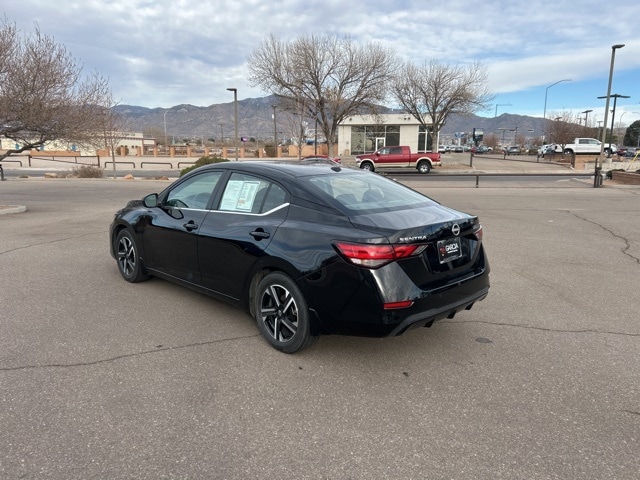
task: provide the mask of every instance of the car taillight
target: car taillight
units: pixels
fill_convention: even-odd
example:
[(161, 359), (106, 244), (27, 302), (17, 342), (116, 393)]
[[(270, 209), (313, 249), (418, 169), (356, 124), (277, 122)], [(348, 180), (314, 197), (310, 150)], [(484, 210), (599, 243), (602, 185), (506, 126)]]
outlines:
[(356, 265), (374, 269), (396, 260), (412, 256), (419, 255), (426, 247), (426, 245), (393, 245), (387, 244), (383, 245), (361, 244), (339, 242), (335, 244), (337, 249), (347, 260)]
[(477, 229), (474, 233), (478, 241), (482, 241), (483, 237), (483, 229), (482, 225), (478, 225)]

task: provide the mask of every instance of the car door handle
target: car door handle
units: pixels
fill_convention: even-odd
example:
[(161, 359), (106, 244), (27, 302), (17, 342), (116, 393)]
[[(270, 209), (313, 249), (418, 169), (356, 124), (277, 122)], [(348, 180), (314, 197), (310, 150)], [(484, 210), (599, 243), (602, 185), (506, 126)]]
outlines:
[(190, 232), (198, 228), (198, 225), (192, 220), (183, 225), (183, 226), (186, 230)]
[(254, 237), (254, 239), (258, 240), (265, 239), (271, 237), (269, 236), (271, 235), (260, 228), (256, 230), (251, 232), (250, 231), (250, 235)]

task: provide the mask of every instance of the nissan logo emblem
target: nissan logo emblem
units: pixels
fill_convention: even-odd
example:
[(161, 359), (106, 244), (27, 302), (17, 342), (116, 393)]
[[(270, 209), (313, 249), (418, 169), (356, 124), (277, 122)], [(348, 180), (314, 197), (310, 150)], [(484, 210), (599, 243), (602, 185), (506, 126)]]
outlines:
[(459, 225), (457, 224), (453, 224), (451, 231), (454, 236), (458, 236), (459, 235), (461, 230)]

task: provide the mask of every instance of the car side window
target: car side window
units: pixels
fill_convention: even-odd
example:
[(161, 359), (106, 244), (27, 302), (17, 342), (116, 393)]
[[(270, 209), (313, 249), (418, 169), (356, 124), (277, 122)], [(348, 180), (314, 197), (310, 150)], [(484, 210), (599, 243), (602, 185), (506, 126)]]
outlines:
[(286, 192), (279, 186), (261, 178), (250, 175), (238, 173), (233, 173), (230, 177), (225, 187), (220, 204), (219, 210), (224, 211), (242, 213), (250, 213), (257, 214), (269, 211), (285, 203), (286, 199)]
[(390, 154), (401, 154), (402, 152), (402, 148), (400, 147), (394, 147), (390, 149)]
[(206, 209), (207, 206), (214, 189), (222, 175), (222, 172), (205, 172), (189, 179), (179, 184), (173, 189), (169, 193), (164, 202), (164, 205), (177, 208), (200, 209)]

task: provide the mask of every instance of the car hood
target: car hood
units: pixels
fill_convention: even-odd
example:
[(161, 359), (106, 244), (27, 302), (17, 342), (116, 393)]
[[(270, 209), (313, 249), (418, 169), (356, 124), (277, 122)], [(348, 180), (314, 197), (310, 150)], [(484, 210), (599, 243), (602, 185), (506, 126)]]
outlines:
[(351, 223), (356, 227), (385, 236), (391, 243), (419, 243), (450, 235), (453, 224), (458, 224), (462, 232), (473, 227), (477, 222), (477, 217), (439, 205), (430, 205), (421, 207), (390, 212), (376, 212), (349, 216)]

